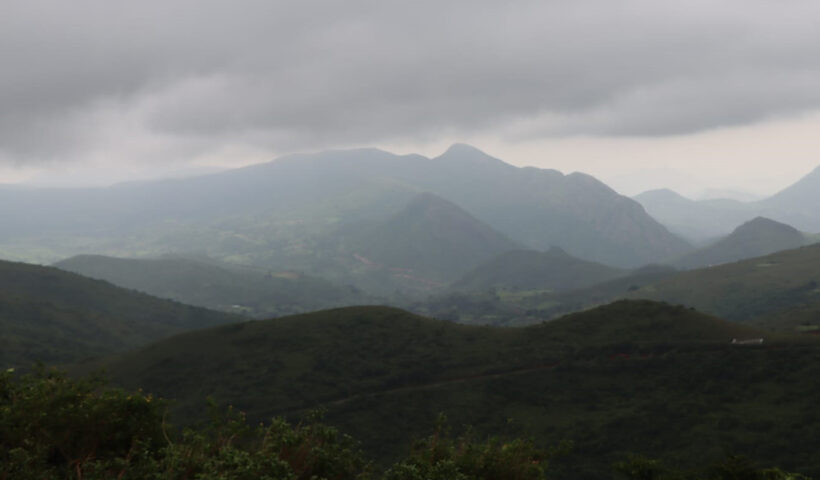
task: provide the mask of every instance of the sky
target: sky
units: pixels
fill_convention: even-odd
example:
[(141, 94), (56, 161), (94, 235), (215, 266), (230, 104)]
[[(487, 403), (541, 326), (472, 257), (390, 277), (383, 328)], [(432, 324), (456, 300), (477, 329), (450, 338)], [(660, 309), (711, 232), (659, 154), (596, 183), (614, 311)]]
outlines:
[(767, 195), (785, 187), (820, 164), (820, 1), (686, 0), (391, 1), (143, 0), (139, 2), (0, 0), (0, 183), (83, 185), (201, 173), (267, 161), (284, 154), (338, 148), (377, 147), (391, 151), (436, 156), (454, 142), (468, 143), (510, 163), (590, 173), (630, 196), (651, 188), (669, 187), (688, 195)]

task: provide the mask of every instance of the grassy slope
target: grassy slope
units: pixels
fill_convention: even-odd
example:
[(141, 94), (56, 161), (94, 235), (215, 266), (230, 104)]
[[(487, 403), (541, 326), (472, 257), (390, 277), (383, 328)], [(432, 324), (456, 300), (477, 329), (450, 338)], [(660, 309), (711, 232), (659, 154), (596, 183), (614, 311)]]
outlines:
[(322, 279), (293, 272), (266, 273), (248, 269), (231, 268), (227, 266), (187, 258), (171, 257), (152, 259), (129, 259), (90, 255), (81, 255), (54, 264), (59, 268), (95, 278), (102, 279), (123, 287), (139, 290), (158, 297), (176, 300), (184, 303), (218, 310), (240, 312), (258, 318), (267, 318), (338, 306), (367, 303), (365, 296), (354, 288), (338, 286)]
[(187, 330), (236, 321), (237, 317), (164, 300), (116, 287), (106, 282), (94, 280), (53, 268), (26, 264), (0, 261), (0, 366), (27, 365), (38, 360), (50, 363), (76, 361), (93, 355), (116, 352), (142, 345)]
[(327, 408), (328, 421), (361, 438), (371, 452), (387, 460), (416, 436), (426, 434), (438, 412), (447, 414), (454, 425), (472, 424), (479, 433), (531, 434), (546, 444), (568, 439), (576, 443), (574, 463), (588, 465), (588, 471), (569, 478), (596, 478), (624, 451), (640, 451), (690, 465), (723, 455), (723, 448), (810, 473), (820, 473), (812, 445), (820, 441), (820, 415), (814, 413), (818, 389), (814, 380), (820, 372), (820, 350), (815, 343), (769, 340), (764, 348), (729, 346), (730, 339), (763, 336), (751, 327), (728, 323), (684, 308), (643, 301), (617, 303), (541, 325), (516, 330), (449, 324), (385, 307), (355, 307), (192, 332), (156, 344), (107, 363), (115, 382), (178, 399), (179, 414), (189, 417), (201, 409), (203, 396), (209, 395), (247, 411), (255, 419), (280, 414), (294, 416), (321, 405)]
[(733, 263), (679, 273), (628, 293), (632, 298), (645, 298), (683, 304), (735, 321), (759, 322), (767, 318), (781, 318), (784, 327), (794, 326), (780, 313), (800, 308), (817, 309), (820, 305), (820, 244)]

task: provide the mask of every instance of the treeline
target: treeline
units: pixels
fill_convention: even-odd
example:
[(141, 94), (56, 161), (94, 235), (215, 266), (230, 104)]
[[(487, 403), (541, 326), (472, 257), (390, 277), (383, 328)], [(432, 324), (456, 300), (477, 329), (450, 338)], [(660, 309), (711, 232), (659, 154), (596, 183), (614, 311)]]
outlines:
[[(57, 371), (40, 368), (27, 375), (17, 375), (12, 370), (0, 373), (0, 480), (47, 480), (60, 479), (93, 480), (112, 479), (286, 480), (531, 480), (552, 478), (572, 473), (551, 471), (551, 460), (572, 448), (568, 444), (544, 449), (527, 438), (479, 438), (469, 432), (455, 437), (440, 417), (431, 435), (415, 442), (404, 458), (389, 466), (380, 468), (365, 457), (356, 440), (321, 422), (316, 414), (295, 425), (279, 418), (257, 426), (249, 425), (243, 414), (230, 407), (221, 408), (209, 400), (210, 421), (180, 430), (166, 423), (167, 402), (140, 391), (134, 392), (108, 387), (100, 378), (71, 379)], [(615, 478), (642, 480), (662, 479), (755, 480), (807, 480), (804, 476), (774, 468), (760, 468), (748, 459), (732, 456), (696, 471), (678, 471), (664, 466), (660, 461), (631, 455), (612, 466)]]

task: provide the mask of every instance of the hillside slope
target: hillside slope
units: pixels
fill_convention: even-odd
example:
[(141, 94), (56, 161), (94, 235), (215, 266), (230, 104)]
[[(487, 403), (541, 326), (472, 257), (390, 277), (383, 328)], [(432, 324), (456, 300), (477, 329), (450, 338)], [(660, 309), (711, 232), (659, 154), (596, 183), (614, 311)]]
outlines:
[(486, 260), (507, 251), (515, 249), (518, 245), (486, 224), (478, 220), (456, 205), (433, 194), (425, 193), (414, 197), (406, 207), (385, 220), (356, 228), (343, 235), (343, 249), (366, 260), (403, 273), (439, 282), (449, 282)]
[[(501, 432), (530, 435), (547, 445), (566, 439), (576, 443), (570, 460), (586, 459), (585, 468), (556, 478), (599, 478), (623, 451), (639, 451), (690, 465), (724, 456), (726, 447), (737, 453), (754, 453), (756, 459), (809, 473), (820, 472), (812, 443), (818, 420), (800, 413), (813, 408), (812, 392), (820, 353), (815, 343), (782, 343), (750, 327), (728, 323), (684, 308), (644, 301), (620, 302), (545, 324), (519, 329), (471, 327), (438, 321), (383, 307), (352, 307), (266, 321), (258, 321), (183, 334), (106, 363), (116, 382), (178, 399), (178, 414), (189, 417), (201, 412), (201, 396), (208, 395), (245, 411), (253, 420), (281, 414), (293, 417), (320, 405), (327, 409), (326, 420), (363, 439), (367, 449), (385, 461), (406, 447), (414, 436), (425, 435), (437, 414), (446, 413), (453, 425), (473, 425), (478, 435)], [(730, 344), (731, 338), (764, 338), (777, 348), (736, 347)], [(793, 441), (777, 442), (784, 434)]]
[(355, 288), (338, 286), (325, 280), (294, 272), (265, 272), (215, 263), (211, 261), (169, 256), (155, 259), (130, 259), (109, 257), (97, 255), (80, 255), (59, 262), (53, 265), (60, 269), (107, 281), (122, 287), (141, 291), (159, 297), (216, 310), (238, 313), (257, 318), (267, 318), (333, 307), (368, 303), (368, 298)]
[(0, 366), (30, 366), (33, 362), (60, 363), (75, 361), (97, 355), (114, 353), (142, 345), (183, 331), (238, 321), (238, 317), (168, 301), (116, 287), (106, 282), (94, 280), (54, 268), (0, 261)]
[[(773, 316), (784, 322), (779, 327), (793, 327), (797, 325), (796, 320), (780, 314), (788, 310), (820, 307), (820, 243), (809, 246), (727, 264), (677, 273), (629, 292), (627, 296), (633, 298), (643, 298), (682, 304), (731, 320), (745, 322), (759, 322)], [(812, 324), (820, 323), (815, 317)]]

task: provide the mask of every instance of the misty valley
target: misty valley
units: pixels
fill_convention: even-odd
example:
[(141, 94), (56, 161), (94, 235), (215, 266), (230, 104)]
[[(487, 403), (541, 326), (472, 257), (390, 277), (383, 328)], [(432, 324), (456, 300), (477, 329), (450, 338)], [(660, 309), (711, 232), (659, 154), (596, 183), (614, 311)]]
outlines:
[(455, 144), (439, 156), (399, 155), (376, 149), (335, 150), (284, 156), (269, 162), (203, 175), (84, 188), (0, 186), (0, 479), (382, 479), (386, 480), (573, 479), (820, 479), (820, 166), (777, 194), (758, 200), (691, 200), (671, 190), (653, 190), (628, 198), (591, 175), (512, 165), (465, 144)]

